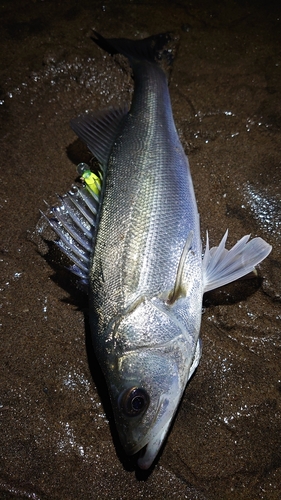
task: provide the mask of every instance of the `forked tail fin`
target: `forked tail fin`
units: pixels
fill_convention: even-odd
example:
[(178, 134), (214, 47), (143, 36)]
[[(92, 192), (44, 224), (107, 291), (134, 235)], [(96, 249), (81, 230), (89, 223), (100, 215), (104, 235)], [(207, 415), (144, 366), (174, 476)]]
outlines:
[(166, 73), (172, 63), (175, 57), (177, 42), (178, 44), (178, 38), (175, 34), (170, 32), (162, 33), (148, 37), (144, 39), (136, 40), (121, 38), (106, 39), (94, 30), (95, 38), (92, 39), (104, 50), (111, 54), (115, 54), (119, 53), (127, 57), (132, 65), (134, 61), (148, 61), (154, 63), (158, 63)]
[(257, 237), (249, 241), (250, 235), (243, 236), (234, 246), (231, 250), (226, 250), (225, 245), (229, 231), (226, 231), (218, 247), (209, 248), (209, 244), (208, 231), (207, 233), (206, 248), (203, 260), (203, 281), (204, 293), (227, 284), (240, 278), (253, 271), (256, 265), (257, 265), (268, 256), (273, 248), (261, 238)]

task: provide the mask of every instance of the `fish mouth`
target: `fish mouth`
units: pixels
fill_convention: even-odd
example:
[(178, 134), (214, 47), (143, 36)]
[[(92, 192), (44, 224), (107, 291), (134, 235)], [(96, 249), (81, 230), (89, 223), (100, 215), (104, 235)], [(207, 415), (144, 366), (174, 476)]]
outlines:
[(157, 427), (148, 437), (147, 442), (139, 446), (132, 450), (130, 454), (141, 453), (137, 461), (138, 467), (143, 470), (149, 469), (159, 452), (167, 433), (172, 421), (175, 410), (173, 406), (166, 414), (167, 406), (169, 406), (169, 399), (163, 396), (160, 399), (154, 421), (157, 421), (157, 417), (161, 416), (157, 426)]
[(160, 449), (167, 434), (171, 421), (170, 419), (153, 438), (149, 440), (147, 444), (141, 449), (141, 455), (137, 462), (139, 468), (143, 470), (147, 470), (152, 464), (158, 454)]
[(148, 434), (145, 439), (140, 440), (132, 446), (128, 443), (126, 435), (120, 436), (125, 452), (131, 456), (139, 453), (139, 457), (137, 463), (140, 468), (144, 470), (148, 469), (152, 464), (158, 453), (166, 436), (169, 427), (171, 423), (174, 411), (169, 411), (167, 416), (165, 411), (169, 405), (169, 401), (165, 396), (161, 396), (159, 401), (154, 419), (154, 424), (160, 415), (160, 420), (155, 428), (151, 423), (152, 430)]
[[(175, 380), (170, 394), (164, 394), (160, 396), (153, 422), (151, 422), (151, 430), (143, 441), (139, 443), (126, 452), (130, 455), (133, 455), (139, 452), (140, 454), (137, 463), (138, 467), (143, 470), (149, 469), (159, 452), (166, 437), (168, 431), (172, 423), (182, 392), (178, 390), (178, 385)], [(157, 423), (157, 425), (153, 425)]]

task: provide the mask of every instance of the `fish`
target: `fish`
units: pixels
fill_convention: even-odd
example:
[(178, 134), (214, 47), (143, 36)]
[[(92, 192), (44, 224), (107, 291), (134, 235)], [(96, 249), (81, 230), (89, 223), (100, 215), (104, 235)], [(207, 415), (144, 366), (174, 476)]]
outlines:
[(89, 319), (95, 353), (104, 375), (121, 444), (128, 455), (138, 454), (137, 466), (145, 470), (152, 467), (170, 428), (187, 384), (199, 364), (202, 351), (200, 333), (203, 293), (223, 286), (253, 271), (258, 264), (270, 254), (272, 247), (260, 237), (243, 236), (230, 250), (226, 250), (227, 230), (217, 247), (210, 248), (208, 234), (203, 257), (199, 215), (188, 160), (178, 135), (173, 116), (167, 74), (173, 63), (175, 36), (171, 33), (163, 33), (139, 40), (121, 39), (106, 39), (94, 31), (95, 43), (111, 54), (121, 54), (128, 59), (133, 72), (134, 90), (131, 104), (83, 113), (71, 121), (71, 128), (87, 146), (100, 165), (99, 172), (95, 174), (85, 162), (78, 165), (78, 171), (83, 181), (83, 186), (74, 185), (45, 216), (57, 237), (56, 244), (71, 262), (70, 269), (88, 289), (89, 301)]

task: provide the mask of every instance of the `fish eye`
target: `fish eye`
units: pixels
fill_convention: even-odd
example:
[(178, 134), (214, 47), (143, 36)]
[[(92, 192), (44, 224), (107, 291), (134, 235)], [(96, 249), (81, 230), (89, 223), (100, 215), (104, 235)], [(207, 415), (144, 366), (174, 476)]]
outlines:
[(149, 397), (147, 393), (143, 388), (134, 387), (127, 390), (120, 395), (119, 401), (119, 405), (121, 409), (126, 416), (138, 416), (148, 407), (149, 403)]

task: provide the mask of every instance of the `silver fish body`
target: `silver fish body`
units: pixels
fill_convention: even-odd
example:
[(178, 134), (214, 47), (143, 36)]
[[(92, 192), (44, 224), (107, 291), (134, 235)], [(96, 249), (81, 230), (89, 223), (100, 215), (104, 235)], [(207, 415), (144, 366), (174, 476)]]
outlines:
[[(173, 118), (166, 77), (161, 68), (150, 62), (142, 62), (133, 65), (136, 87), (130, 111), (125, 119), (122, 131), (114, 144), (107, 168), (105, 189), (90, 275), (91, 292), (90, 297), (92, 317), (93, 341), (106, 378), (121, 440), (128, 454), (136, 453), (148, 443), (153, 443), (153, 450), (148, 453), (145, 462), (153, 459), (170, 423), (188, 379), (191, 365), (194, 357), (200, 329), (202, 296), (202, 255), (198, 212), (187, 158), (178, 137)], [(134, 387), (143, 389), (151, 401), (146, 410), (133, 417), (120, 409), (120, 398)], [(179, 263), (189, 237), (188, 255), (184, 264), (182, 296), (169, 304), (169, 297), (175, 286)]]
[[(242, 237), (230, 251), (225, 248), (227, 231), (218, 247), (209, 249), (208, 234), (204, 258), (202, 258), (199, 218), (188, 161), (181, 144), (174, 123), (166, 76), (160, 62), (171, 63), (170, 34), (163, 34), (138, 41), (119, 39), (106, 40), (96, 33), (98, 43), (110, 52), (119, 52), (128, 57), (133, 70), (135, 89), (129, 113), (126, 107), (84, 114), (71, 121), (72, 127), (101, 163), (103, 181), (100, 197), (99, 190), (73, 187), (61, 200), (61, 206), (51, 209), (50, 224), (59, 237), (57, 244), (73, 263), (71, 270), (89, 285), (90, 321), (95, 352), (106, 379), (121, 443), (128, 454), (134, 454), (143, 449), (137, 465), (145, 469), (151, 466), (166, 436), (188, 380), (200, 362), (201, 350), (199, 337), (203, 293), (233, 281), (248, 273), (271, 252), (271, 246), (259, 237), (249, 241), (249, 236)], [(96, 184), (97, 177), (86, 169), (85, 179)]]

